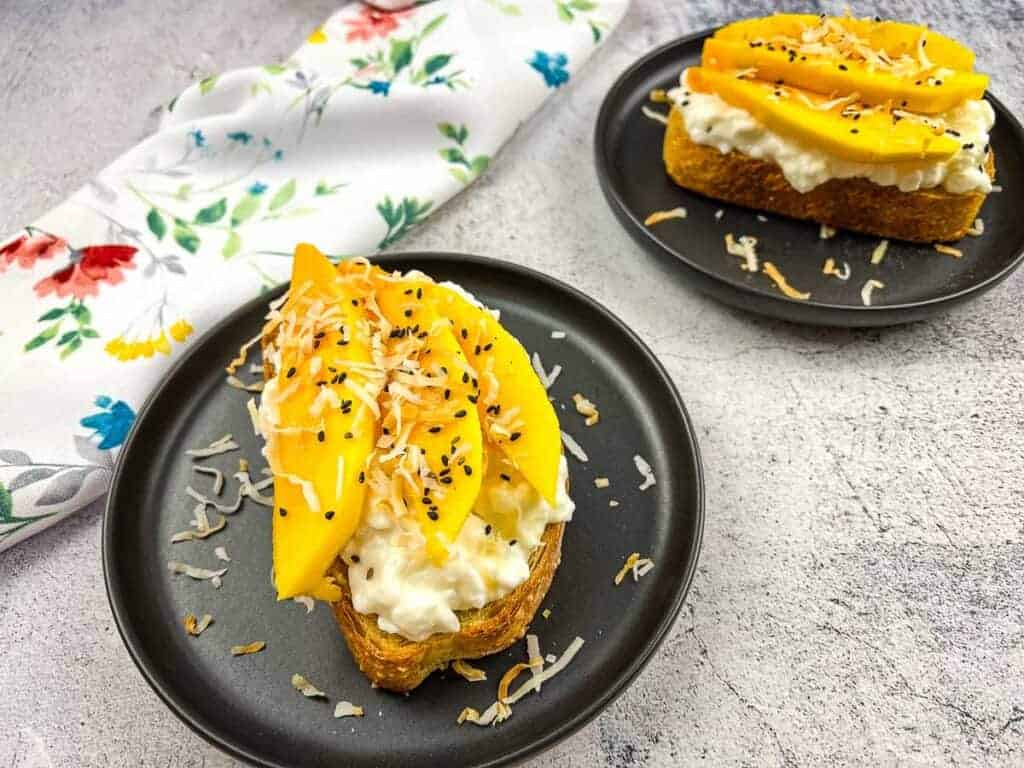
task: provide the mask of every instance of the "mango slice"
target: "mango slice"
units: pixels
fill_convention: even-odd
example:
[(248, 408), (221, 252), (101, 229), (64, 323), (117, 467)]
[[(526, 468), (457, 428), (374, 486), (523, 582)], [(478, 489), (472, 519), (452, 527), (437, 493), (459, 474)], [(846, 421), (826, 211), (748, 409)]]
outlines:
[[(905, 55), (917, 58), (922, 39), (927, 58), (934, 65), (968, 72), (973, 69), (975, 55), (970, 49), (954, 40), (921, 26), (891, 21), (878, 21), (841, 17), (831, 17), (827, 21), (861, 38), (868, 47), (876, 51), (883, 51), (892, 59)], [(800, 40), (806, 31), (820, 28), (822, 21), (821, 17), (808, 14), (777, 14), (772, 16), (743, 20), (724, 26), (715, 33), (715, 38), (745, 41), (767, 41), (772, 38), (783, 37)]]
[(746, 111), (770, 130), (843, 158), (866, 163), (888, 163), (904, 161), (934, 161), (950, 159), (959, 149), (960, 143), (948, 136), (934, 133), (927, 125), (909, 119), (898, 120), (884, 111), (866, 113), (858, 119), (842, 116), (843, 107), (838, 105), (831, 110), (821, 111), (809, 106), (803, 99), (820, 101), (821, 97), (791, 88), (779, 88), (765, 82), (740, 79), (733, 73), (699, 67), (688, 70), (688, 84), (694, 91), (715, 93), (728, 103)]
[(977, 99), (982, 97), (988, 85), (988, 77), (977, 73), (951, 71), (939, 77), (899, 77), (881, 70), (872, 70), (862, 62), (813, 56), (794, 56), (780, 48), (712, 37), (704, 43), (702, 66), (724, 70), (744, 70), (755, 67), (758, 80), (782, 83), (822, 94), (859, 94), (859, 101), (874, 105), (890, 103), (893, 107), (926, 114), (937, 114), (951, 109), (967, 99)]
[[(415, 485), (404, 484), (406, 507), (415, 513), (425, 538), (427, 554), (435, 563), (442, 563), (477, 499), (484, 473), (482, 429), (476, 405), (478, 397), (476, 380), (454, 335), (450, 321), (438, 314), (431, 293), (432, 283), (424, 279), (394, 280), (378, 270), (376, 301), (385, 318), (392, 326), (388, 355), (416, 361), (407, 374), (397, 370), (382, 401), (382, 430), (389, 430), (378, 450), (387, 451), (396, 442), (406, 441), (406, 452), (419, 454), (431, 473), (432, 484), (423, 483), (418, 473), (412, 473)], [(383, 467), (392, 473), (402, 466), (408, 466), (408, 460), (396, 457), (386, 461), (387, 452), (380, 459)]]
[(430, 290), (436, 301), (437, 311), (452, 321), (456, 338), (478, 377), (480, 395), (477, 404), (486, 439), (497, 446), (548, 504), (555, 504), (561, 448), (561, 438), (557, 416), (523, 346), (486, 310), (476, 306), (459, 293), (443, 285), (431, 285)]
[(325, 580), (324, 573), (350, 539), (361, 520), (365, 490), (363, 472), (375, 440), (375, 416), (346, 386), (342, 376), (358, 384), (365, 383), (358, 371), (349, 370), (348, 363), (370, 361), (369, 339), (359, 331), (359, 321), (365, 317), (365, 310), (351, 290), (339, 280), (332, 264), (311, 245), (296, 249), (291, 285), (308, 288), (291, 297), (281, 310), (286, 314), (294, 310), (299, 317), (309, 317), (314, 301), (333, 308), (333, 314), (322, 313), (323, 322), (311, 319), (306, 333), (312, 343), (312, 353), (297, 347), (283, 347), (275, 385), (281, 397), (278, 424), (304, 427), (301, 431), (291, 429), (266, 436), (273, 453), (274, 478), (273, 559), (278, 600), (306, 594), (327, 601), (340, 597), (337, 587)]

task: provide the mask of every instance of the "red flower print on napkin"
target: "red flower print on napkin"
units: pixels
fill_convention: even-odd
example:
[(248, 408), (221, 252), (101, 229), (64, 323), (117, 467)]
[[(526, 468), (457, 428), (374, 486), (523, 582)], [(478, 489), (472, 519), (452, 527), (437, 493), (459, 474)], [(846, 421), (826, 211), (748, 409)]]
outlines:
[(64, 239), (45, 234), (23, 235), (0, 248), (0, 272), (5, 271), (8, 266), (16, 262), (19, 267), (27, 269), (32, 268), (38, 259), (49, 259), (60, 253), (67, 248), (67, 243)]
[(98, 286), (102, 281), (115, 286), (123, 280), (123, 269), (134, 268), (132, 260), (138, 248), (125, 245), (97, 245), (82, 248), (71, 252), (71, 264), (35, 284), (35, 292), (41, 297), (55, 292), (58, 297), (74, 296), (79, 299), (98, 295)]
[(385, 37), (398, 28), (399, 20), (413, 13), (413, 9), (402, 11), (386, 12), (367, 7), (363, 7), (356, 18), (345, 19), (344, 22), (348, 28), (346, 35), (346, 42), (369, 41), (376, 37)]

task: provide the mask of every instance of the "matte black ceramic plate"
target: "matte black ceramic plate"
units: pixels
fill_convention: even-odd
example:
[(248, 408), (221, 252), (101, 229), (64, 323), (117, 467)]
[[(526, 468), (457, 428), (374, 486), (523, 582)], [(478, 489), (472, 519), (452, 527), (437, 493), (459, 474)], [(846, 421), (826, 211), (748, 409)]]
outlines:
[[(223, 368), (244, 341), (258, 332), (270, 295), (248, 304), (211, 331), (173, 369), (143, 407), (122, 454), (111, 491), (104, 528), (104, 565), (110, 603), (125, 643), (147, 681), (182, 720), (222, 749), (260, 766), (495, 766), (522, 759), (569, 735), (604, 708), (641, 669), (673, 622), (695, 571), (703, 522), (702, 476), (695, 437), (684, 408), (666, 372), (639, 339), (601, 306), (569, 287), (522, 267), (477, 257), (442, 254), (401, 254), (377, 260), (388, 268), (419, 269), (440, 280), (455, 280), (502, 314), (503, 323), (550, 367), (560, 363), (565, 369), (551, 390), (564, 429), (576, 437), (591, 457), (586, 465), (569, 458), (576, 514), (565, 535), (562, 563), (544, 605), (552, 615), (533, 621), (544, 652), (561, 653), (577, 634), (587, 642), (571, 665), (537, 695), (517, 703), (513, 717), (495, 729), (454, 723), (463, 706), (482, 709), (493, 701), (502, 672), (525, 656), (522, 644), (481, 662), (489, 682), (471, 684), (450, 673), (436, 674), (407, 698), (372, 689), (353, 663), (328, 608), (320, 603), (310, 616), (299, 603), (276, 603), (271, 585), (270, 519), (267, 509), (248, 502), (225, 530), (203, 542), (169, 543), (172, 533), (188, 528), (192, 505), (183, 490), (190, 481), (205, 488), (209, 477), (192, 477), (185, 451), (232, 432), (243, 448), (202, 462), (234, 473), (240, 455), (263, 465), (245, 406), (248, 394), (225, 386)], [(301, 673), (336, 700), (347, 699), (366, 708), (365, 718), (332, 719), (333, 703), (305, 699), (289, 685), (292, 673)], [(658, 566), (638, 583), (612, 587), (612, 577), (628, 554), (635, 551), (651, 556)], [(168, 573), (166, 563), (172, 559), (207, 568), (229, 567), (221, 588)], [(580, 390), (600, 406), (601, 423), (588, 429), (571, 405), (571, 395)], [(181, 621), (187, 612), (212, 614), (216, 622), (199, 639), (186, 636)], [(632, 456), (639, 453), (654, 467), (658, 485), (642, 493)], [(229, 647), (259, 639), (268, 642), (263, 653), (233, 659)], [(212, 551), (223, 544), (233, 561), (221, 564)], [(594, 476), (610, 477), (610, 489), (595, 489)], [(551, 330), (565, 330), (566, 339), (551, 339)]]
[[(981, 238), (968, 237), (955, 245), (965, 253), (960, 261), (936, 252), (931, 246), (892, 241), (882, 265), (870, 266), (870, 255), (880, 238), (841, 232), (828, 241), (819, 239), (819, 225), (765, 213), (760, 221), (757, 212), (715, 201), (679, 187), (666, 174), (661, 156), (664, 126), (642, 114), (643, 104), (664, 113), (667, 107), (647, 101), (652, 88), (674, 88), (684, 67), (698, 64), (704, 39), (714, 30), (708, 30), (671, 43), (645, 56), (619, 78), (606, 97), (597, 120), (595, 142), (597, 171), (604, 192), (616, 216), (643, 248), (680, 266), (682, 274), (700, 289), (730, 305), (794, 322), (842, 326), (887, 325), (926, 318), (995, 286), (1019, 265), (1024, 254), (1024, 216), (1020, 215), (1021, 184), (1024, 180), (1024, 129), (997, 99), (987, 95), (997, 114), (991, 137), (1002, 192), (990, 194), (981, 211), (986, 230)], [(793, 286), (813, 294), (808, 302), (788, 299), (762, 274), (749, 274), (739, 269), (739, 259), (724, 252), (724, 234), (758, 236), (760, 256), (775, 263)], [(689, 217), (645, 228), (643, 221), (652, 211), (685, 206)], [(822, 265), (829, 256), (849, 264), (853, 273), (846, 283), (822, 275)], [(867, 279), (881, 280), (886, 288), (874, 292), (871, 308), (863, 306), (860, 291)], [(725, 209), (721, 219), (714, 218), (717, 210)]]

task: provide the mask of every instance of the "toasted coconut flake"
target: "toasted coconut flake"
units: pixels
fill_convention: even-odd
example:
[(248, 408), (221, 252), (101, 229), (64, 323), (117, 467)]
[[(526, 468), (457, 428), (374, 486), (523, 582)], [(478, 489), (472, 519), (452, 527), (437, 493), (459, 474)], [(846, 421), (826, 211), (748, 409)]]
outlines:
[(231, 559), (227, 552), (225, 546), (219, 546), (214, 549), (214, 553), (217, 558), (222, 561), (227, 562), (231, 562)]
[(600, 419), (600, 414), (594, 403), (579, 393), (575, 393), (572, 397), (577, 412), (586, 417), (585, 421), (585, 425), (589, 427), (598, 424)]
[(995, 193), (999, 193), (1003, 192), (1003, 187), (1000, 185), (993, 185), (991, 191)]
[(562, 367), (556, 364), (550, 372), (546, 372), (542, 361), (538, 353), (534, 352), (531, 357), (531, 363), (545, 390), (549, 390), (554, 384), (562, 371)]
[(498, 702), (502, 704), (508, 704), (509, 688), (518, 676), (523, 672), (532, 669), (533, 665), (530, 663), (524, 663), (520, 662), (515, 664), (507, 670), (500, 680), (498, 688)]
[(790, 285), (785, 277), (771, 261), (765, 261), (762, 267), (763, 272), (771, 279), (784, 295), (790, 298), (798, 300), (806, 300), (810, 298), (811, 294), (807, 292), (800, 291)]
[(833, 276), (842, 281), (848, 280), (851, 274), (851, 270), (848, 263), (842, 262), (842, 268), (837, 267), (834, 258), (830, 257), (826, 259), (822, 272), (828, 276)]
[[(527, 634), (526, 639), (528, 662), (533, 676), (536, 677), (542, 674), (544, 660), (540, 650), (539, 639), (536, 634)], [(536, 689), (539, 693), (541, 689), (541, 683), (538, 681)]]
[(758, 242), (757, 238), (744, 235), (740, 237), (738, 241), (733, 237), (732, 233), (727, 233), (724, 238), (727, 252), (732, 255), (744, 258), (744, 262), (740, 267), (746, 271), (751, 272), (758, 272), (758, 258), (756, 247)]
[(627, 574), (631, 572), (640, 559), (640, 555), (639, 552), (632, 552), (627, 558), (624, 564), (613, 578), (613, 582), (616, 586), (620, 585), (625, 578)]
[(552, 664), (557, 661), (557, 657), (553, 654), (549, 653), (545, 655), (545, 660), (547, 664)]
[(934, 249), (938, 252), (958, 259), (962, 258), (962, 251), (956, 248), (940, 243), (934, 244)]
[(889, 243), (888, 239), (882, 239), (872, 252), (870, 263), (873, 265), (877, 265), (882, 262), (886, 254)]
[(265, 480), (255, 484), (251, 481), (247, 468), (237, 472), (233, 477), (240, 483), (239, 492), (239, 498), (246, 497), (258, 504), (268, 507), (273, 507), (273, 498), (260, 493), (260, 486), (264, 487), (268, 484)]
[(243, 645), (236, 645), (231, 647), (230, 651), (233, 656), (240, 656), (258, 653), (265, 649), (266, 645), (266, 641), (256, 641)]
[(759, 222), (764, 223), (768, 221), (767, 217), (762, 214), (758, 214), (756, 218)]
[(205, 517), (205, 512), (201, 503), (197, 508), (197, 512), (202, 515), (202, 519), (205, 524), (200, 524), (196, 526), (196, 530), (188, 530), (179, 532), (174, 534), (171, 539), (171, 543), (178, 543), (195, 540), (202, 540), (224, 529), (227, 523), (226, 518), (222, 516), (217, 524), (210, 526)]
[(652, 89), (649, 94), (649, 101), (656, 103), (666, 103), (670, 100), (665, 89)]
[(872, 306), (872, 294), (875, 289), (883, 289), (886, 285), (880, 281), (872, 279), (869, 279), (864, 285), (861, 290), (861, 298), (864, 306)]
[(457, 719), (457, 723), (460, 725), (467, 721), (473, 723), (479, 723), (481, 715), (477, 710), (471, 707), (465, 707), (460, 713)]
[(609, 487), (610, 483), (609, 479), (606, 477), (596, 477), (594, 480), (594, 484), (596, 488), (603, 489)]
[(552, 613), (551, 609), (546, 608), (542, 611), (542, 615), (545, 620), (549, 619)]
[(315, 607), (315, 602), (312, 597), (305, 595), (300, 595), (292, 598), (293, 602), (299, 603), (305, 607), (307, 614), (311, 613)]
[(194, 614), (190, 613), (185, 616), (183, 621), (186, 632), (191, 636), (196, 637), (200, 636), (213, 622), (213, 617), (205, 613), (201, 619), (197, 619)]
[(192, 464), (192, 470), (197, 473), (206, 474), (210, 475), (214, 478), (212, 491), (215, 496), (219, 496), (222, 492), (224, 481), (224, 475), (219, 469), (198, 464)]
[(644, 221), (645, 226), (649, 227), (671, 219), (684, 219), (688, 216), (685, 207), (677, 207), (672, 209), (652, 212)]
[(573, 659), (584, 644), (583, 638), (576, 636), (560, 657), (538, 675), (527, 682), (504, 700), (506, 704), (512, 705), (534, 690), (544, 682), (546, 682), (563, 670)]
[(613, 507), (612, 508), (620, 506), (620, 502), (619, 501), (615, 499), (611, 499), (610, 501), (609, 499), (609, 507)]
[(720, 220), (723, 218), (724, 214), (724, 209), (719, 209), (715, 211), (714, 217), (716, 220)]
[(211, 506), (219, 512), (223, 514), (232, 514), (238, 511), (241, 504), (242, 495), (239, 495), (234, 503), (230, 505), (220, 504), (213, 501), (197, 491), (190, 486), (186, 486), (186, 494), (204, 506)]
[(984, 221), (980, 218), (976, 218), (972, 226), (967, 230), (967, 234), (972, 236), (979, 237), (984, 233)]
[(648, 118), (660, 123), (667, 125), (668, 121), (667, 115), (666, 115), (651, 108), (644, 104), (641, 108), (642, 113)]
[(291, 676), (291, 685), (304, 696), (308, 698), (322, 698), (326, 699), (327, 695), (322, 691), (317, 688), (309, 681), (301, 675), (296, 673)]
[(261, 392), (264, 387), (264, 381), (258, 381), (246, 384), (233, 374), (229, 374), (226, 378), (227, 384), (232, 387), (243, 391), (256, 392)]
[(475, 682), (486, 681), (487, 676), (485, 671), (473, 666), (463, 659), (457, 659), (452, 664), (452, 670), (465, 679), (470, 682)]
[(338, 719), (348, 717), (364, 717), (364, 709), (360, 706), (355, 705), (347, 701), (339, 701), (336, 705), (334, 712), (334, 717)]
[(185, 453), (194, 459), (201, 458), (205, 458), (218, 455), (238, 449), (239, 445), (233, 439), (232, 435), (228, 434), (211, 443), (208, 447), (201, 448), (186, 449)]
[(238, 354), (228, 365), (225, 370), (230, 375), (235, 374), (238, 368), (245, 363), (248, 355), (248, 350), (254, 345), (261, 341), (263, 332), (245, 342), (240, 348)]
[(217, 571), (200, 568), (176, 561), (169, 561), (167, 565), (170, 572), (176, 575), (183, 574), (197, 580), (208, 580), (219, 579), (227, 572), (226, 568)]
[(585, 463), (589, 461), (587, 454), (573, 437), (564, 431), (560, 431), (563, 444), (572, 456), (581, 462)]
[(261, 435), (260, 427), (259, 412), (256, 403), (255, 398), (249, 398), (246, 404), (247, 411), (250, 417), (254, 435), (259, 436)]
[(649, 559), (643, 559), (639, 561), (634, 569), (634, 579), (637, 580), (651, 571), (654, 567), (654, 562)]
[(638, 487), (640, 491), (644, 491), (656, 484), (655, 476), (652, 468), (648, 462), (637, 453), (633, 458), (636, 469), (643, 476), (643, 483)]
[(837, 230), (821, 222), (819, 232), (819, 238), (824, 240), (825, 239), (830, 239), (835, 236)]
[(559, 330), (551, 331), (550, 338), (557, 340), (566, 339), (566, 332)]

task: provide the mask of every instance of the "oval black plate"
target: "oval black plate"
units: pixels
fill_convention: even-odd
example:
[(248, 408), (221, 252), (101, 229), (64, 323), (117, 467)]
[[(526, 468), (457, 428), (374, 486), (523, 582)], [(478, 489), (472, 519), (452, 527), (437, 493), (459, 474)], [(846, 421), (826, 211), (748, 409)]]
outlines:
[[(821, 241), (817, 224), (764, 214), (719, 202), (681, 188), (667, 176), (662, 160), (663, 125), (642, 114), (644, 104), (665, 113), (666, 106), (648, 102), (651, 89), (675, 87), (682, 69), (699, 63), (703, 41), (715, 30), (707, 30), (657, 48), (623, 73), (605, 98), (596, 123), (595, 144), (597, 172), (605, 195), (620, 222), (647, 251), (681, 266), (683, 274), (701, 290), (730, 305), (789, 321), (832, 326), (881, 326), (924, 319), (995, 286), (1019, 266), (1024, 256), (1024, 218), (1019, 214), (1020, 185), (1024, 177), (1024, 128), (995, 97), (986, 96), (997, 112), (991, 140), (997, 163), (997, 181), (1005, 190), (990, 195), (981, 210), (986, 230), (981, 238), (968, 237), (955, 245), (965, 254), (960, 260), (935, 252), (931, 246), (893, 241), (881, 266), (870, 266), (870, 255), (880, 238), (843, 232)], [(812, 294), (810, 301), (791, 300), (782, 295), (763, 274), (749, 274), (739, 269), (739, 259), (724, 252), (724, 234), (758, 236), (760, 256), (775, 263), (793, 285)], [(642, 222), (652, 211), (686, 207), (689, 218), (647, 227)], [(844, 283), (821, 273), (826, 257), (849, 263), (853, 275)], [(860, 290), (868, 278), (882, 281), (886, 289), (874, 291), (872, 307), (862, 305)], [(725, 209), (721, 219), (714, 218), (717, 210)]]
[[(568, 459), (577, 515), (566, 531), (562, 562), (544, 606), (551, 609), (550, 619), (533, 621), (544, 652), (560, 653), (577, 634), (587, 642), (572, 664), (538, 695), (519, 702), (511, 719), (494, 729), (454, 723), (463, 706), (489, 706), (503, 671), (524, 657), (522, 644), (481, 662), (489, 682), (470, 684), (450, 673), (436, 674), (407, 698), (372, 689), (353, 663), (328, 608), (320, 604), (309, 617), (299, 603), (276, 603), (271, 586), (270, 519), (265, 508), (248, 503), (224, 531), (202, 542), (169, 544), (172, 533), (188, 528), (192, 505), (183, 490), (190, 481), (207, 488), (208, 477), (191, 477), (185, 450), (232, 432), (243, 448), (202, 462), (234, 473), (241, 455), (263, 466), (245, 407), (248, 394), (225, 386), (223, 368), (244, 341), (259, 332), (267, 302), (281, 290), (249, 303), (209, 332), (172, 370), (143, 407), (120, 458), (109, 499), (103, 534), (103, 560), (109, 598), (121, 635), (143, 675), (170, 708), (194, 730), (229, 753), (259, 766), (437, 766), (496, 766), (518, 761), (565, 738), (601, 711), (639, 672), (671, 625), (685, 597), (696, 566), (703, 523), (702, 473), (694, 431), (673, 384), (653, 355), (624, 324), (588, 297), (546, 276), (518, 266), (473, 256), (410, 253), (377, 259), (386, 268), (419, 269), (440, 280), (455, 280), (501, 314), (503, 323), (550, 367), (560, 363), (565, 369), (551, 390), (563, 425), (589, 452), (589, 463)], [(658, 566), (639, 582), (612, 587), (612, 575), (633, 550), (651, 556)], [(167, 573), (166, 562), (172, 559), (207, 568), (229, 567), (222, 588)], [(577, 390), (592, 398), (601, 409), (601, 423), (586, 429), (570, 402)], [(332, 703), (305, 699), (289, 685), (292, 673), (301, 673), (331, 695)], [(181, 620), (187, 612), (212, 614), (216, 622), (199, 638), (186, 637)], [(632, 457), (639, 452), (654, 467), (658, 485), (642, 493)], [(347, 699), (366, 708), (366, 717), (333, 720), (333, 701)], [(266, 640), (263, 653), (232, 659), (230, 645)], [(223, 544), (233, 562), (220, 563), (212, 551)], [(596, 490), (593, 477), (609, 476), (611, 488)], [(551, 330), (565, 330), (566, 339), (551, 339)]]

